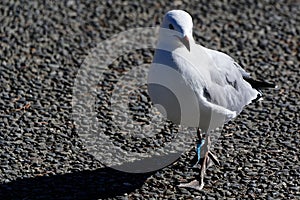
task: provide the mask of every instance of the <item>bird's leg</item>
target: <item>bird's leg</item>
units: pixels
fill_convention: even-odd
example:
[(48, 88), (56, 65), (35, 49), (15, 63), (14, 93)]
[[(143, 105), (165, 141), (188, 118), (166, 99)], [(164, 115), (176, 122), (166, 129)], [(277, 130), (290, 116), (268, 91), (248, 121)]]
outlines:
[[(203, 181), (206, 169), (207, 163), (209, 159), (208, 154), (208, 148), (209, 146), (207, 142), (209, 142), (207, 139), (205, 142), (205, 139), (202, 139), (202, 135), (201, 135), (200, 131), (197, 131), (197, 134), (200, 141), (202, 141), (204, 140), (204, 144), (200, 147), (199, 157), (198, 154), (198, 148), (197, 151), (197, 155), (196, 155), (199, 159), (196, 164), (198, 169), (200, 173), (198, 178), (196, 179), (198, 180), (194, 180), (188, 183), (183, 183), (179, 184), (179, 187), (194, 188), (192, 189), (198, 190), (202, 190), (204, 183)], [(204, 152), (204, 155), (203, 158), (201, 158), (200, 154), (202, 154), (202, 156)], [(199, 141), (198, 142), (199, 144)], [(204, 148), (201, 148), (202, 147)]]
[[(203, 138), (203, 136), (198, 128), (197, 133), (198, 138), (197, 147), (197, 162), (194, 166), (199, 170), (200, 174), (198, 180), (194, 180), (188, 183), (183, 183), (179, 185), (179, 187), (183, 187), (192, 188), (196, 190), (200, 190), (203, 188), (204, 184), (204, 182), (203, 181), (207, 166), (209, 159), (208, 155), (209, 147), (210, 145), (208, 144), (209, 140)], [(202, 158), (201, 156), (202, 154)]]
[(201, 159), (201, 149), (205, 142), (205, 139), (202, 134), (200, 130), (201, 129), (197, 129), (197, 136), (198, 138), (196, 148), (196, 155), (194, 159), (192, 160), (196, 160), (196, 163), (191, 167), (194, 168), (199, 168), (198, 166)]
[(204, 147), (203, 149), (204, 153), (204, 157), (202, 162), (201, 164), (201, 168), (198, 180), (199, 182), (199, 187), (202, 189), (204, 185), (204, 178), (207, 168), (211, 165), (210, 161), (211, 162), (209, 155), (210, 151), (209, 151), (211, 144), (210, 137), (207, 133), (206, 140), (206, 142)]
[[(210, 149), (211, 143), (210, 136), (207, 134), (204, 140), (200, 131), (201, 130), (198, 130), (197, 133), (199, 141), (197, 142), (201, 141), (200, 149), (198, 153), (198, 147), (197, 149), (197, 153), (198, 161), (196, 164), (200, 172), (199, 176), (197, 179), (185, 184), (180, 184), (179, 187), (185, 187), (192, 188), (197, 190), (201, 190), (203, 188), (204, 184), (204, 178), (206, 171), (207, 168), (212, 164), (211, 161), (212, 161), (217, 164), (219, 164), (219, 162), (215, 156), (209, 151)], [(202, 143), (203, 140), (203, 145)], [(202, 158), (201, 156), (202, 154)]]

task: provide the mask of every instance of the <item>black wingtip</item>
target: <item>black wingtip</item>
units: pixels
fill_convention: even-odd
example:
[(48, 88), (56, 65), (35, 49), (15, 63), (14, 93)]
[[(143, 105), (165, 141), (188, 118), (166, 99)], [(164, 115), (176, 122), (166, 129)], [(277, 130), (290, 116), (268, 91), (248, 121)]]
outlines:
[(255, 80), (249, 77), (243, 77), (245, 81), (246, 81), (254, 88), (258, 90), (266, 88), (277, 88), (277, 85), (273, 83), (271, 83), (264, 81), (259, 80)]

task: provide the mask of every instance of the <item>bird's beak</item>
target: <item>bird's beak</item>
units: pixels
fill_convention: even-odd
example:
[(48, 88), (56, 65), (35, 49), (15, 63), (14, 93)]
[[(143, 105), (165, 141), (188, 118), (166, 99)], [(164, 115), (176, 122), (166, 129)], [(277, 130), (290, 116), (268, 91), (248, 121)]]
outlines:
[(188, 50), (189, 52), (190, 50), (190, 44), (189, 40), (187, 36), (184, 36), (184, 37), (180, 39), (180, 40)]

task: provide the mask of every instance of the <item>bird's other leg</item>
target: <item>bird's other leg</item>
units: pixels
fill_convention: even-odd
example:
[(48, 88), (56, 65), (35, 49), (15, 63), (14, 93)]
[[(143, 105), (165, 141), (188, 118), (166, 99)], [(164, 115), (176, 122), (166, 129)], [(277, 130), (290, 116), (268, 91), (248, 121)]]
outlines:
[(204, 181), (203, 183), (205, 173), (210, 160), (208, 156), (209, 149), (210, 145), (210, 140), (207, 140), (207, 136), (205, 139), (203, 136), (200, 131), (200, 129), (198, 129), (197, 132), (198, 139), (197, 144), (197, 150), (196, 148), (197, 153), (196, 158), (197, 156), (197, 161), (194, 167), (198, 169), (200, 174), (199, 173), (199, 178), (188, 183), (183, 183), (179, 185), (179, 187), (183, 187), (192, 188), (197, 190), (201, 190), (203, 188), (204, 184)]
[(204, 177), (206, 173), (207, 168), (211, 166), (212, 164), (213, 163), (219, 165), (220, 165), (218, 160), (214, 154), (212, 154), (210, 150), (211, 146), (211, 139), (209, 134), (206, 135), (205, 143), (202, 148), (201, 150), (204, 154), (203, 160), (201, 163), (201, 167), (199, 177), (198, 176), (199, 187), (202, 189), (204, 185)]
[(197, 179), (185, 184), (180, 184), (179, 187), (183, 187), (192, 188), (197, 190), (201, 190), (203, 188), (204, 184), (204, 177), (206, 173), (207, 168), (212, 165), (212, 162), (219, 165), (219, 162), (217, 158), (210, 152), (211, 142), (209, 134), (206, 135), (205, 140), (200, 132), (200, 130), (197, 131), (198, 139), (198, 145), (200, 140), (201, 142), (199, 152), (197, 148), (197, 155), (198, 160), (196, 164), (197, 168), (199, 171), (199, 176)]

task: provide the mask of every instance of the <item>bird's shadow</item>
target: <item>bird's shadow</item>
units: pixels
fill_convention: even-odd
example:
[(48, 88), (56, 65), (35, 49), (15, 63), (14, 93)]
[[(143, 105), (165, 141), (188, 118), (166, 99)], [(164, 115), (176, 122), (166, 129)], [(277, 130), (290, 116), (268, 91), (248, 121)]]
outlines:
[[(155, 173), (162, 168), (172, 164), (180, 157), (181, 152), (171, 153), (163, 155), (153, 155), (153, 156), (132, 162), (124, 163), (113, 168), (107, 167), (97, 169), (93, 171), (89, 170), (81, 171), (59, 175), (45, 176), (39, 176), (31, 178), (24, 178), (15, 180), (11, 182), (0, 185), (0, 199), (61, 199), (70, 199), (74, 200), (79, 199), (87, 199), (91, 200), (96, 199), (110, 198), (129, 193), (141, 187), (147, 178)], [(140, 172), (142, 173), (127, 173), (132, 171)], [(121, 171), (115, 169), (117, 169), (123, 170)], [(132, 169), (138, 169), (138, 171)]]
[(129, 173), (118, 171), (108, 167), (104, 167), (93, 171), (80, 171), (61, 175), (43, 176), (18, 179), (11, 182), (0, 185), (0, 199), (52, 199), (98, 199), (114, 197), (119, 195), (123, 195), (141, 187), (145, 181), (152, 173)]

